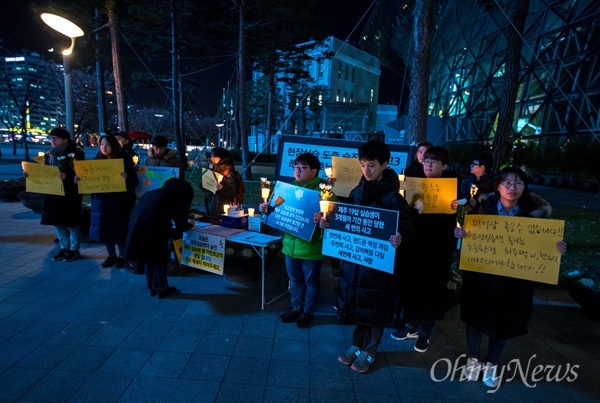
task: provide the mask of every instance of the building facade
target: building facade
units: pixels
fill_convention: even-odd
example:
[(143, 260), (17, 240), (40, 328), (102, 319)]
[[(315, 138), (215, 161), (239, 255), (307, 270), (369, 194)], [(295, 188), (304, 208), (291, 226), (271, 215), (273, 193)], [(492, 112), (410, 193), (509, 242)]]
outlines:
[[(524, 31), (520, 70), (512, 137), (516, 141), (552, 142), (558, 146), (570, 141), (582, 143), (597, 139), (600, 132), (600, 21), (600, 2), (593, 0), (530, 0), (529, 9)], [(490, 142), (494, 136), (504, 81), (504, 64), (507, 42), (504, 32), (511, 24), (510, 17), (516, 2), (504, 0), (450, 0), (436, 3), (435, 33), (432, 39), (428, 114), (443, 119), (443, 142)], [(383, 63), (398, 66), (400, 71), (404, 70), (410, 55), (412, 9), (409, 2), (405, 4), (392, 0), (377, 1), (363, 35), (363, 48), (381, 58)]]
[(8, 56), (1, 58), (0, 73), (0, 113), (2, 141), (7, 141), (10, 132), (14, 132), (19, 139), (22, 132), (26, 130), (29, 134), (28, 139), (35, 142), (45, 140), (45, 134), (65, 121), (64, 110), (64, 104), (63, 71), (61, 66), (42, 58), (38, 53), (33, 52), (27, 54)]
[[(277, 131), (286, 134), (317, 136), (350, 137), (375, 131), (376, 126), (379, 79), (381, 72), (379, 59), (367, 53), (333, 37), (327, 37), (323, 42), (297, 45), (307, 47), (306, 57), (302, 59), (300, 68), (306, 73), (307, 78), (294, 82), (283, 72), (276, 76), (279, 99), (283, 104), (283, 115), (277, 126)], [(255, 126), (249, 140), (250, 149), (254, 151), (257, 144), (264, 144), (264, 127)], [(255, 81), (261, 73), (255, 73)]]

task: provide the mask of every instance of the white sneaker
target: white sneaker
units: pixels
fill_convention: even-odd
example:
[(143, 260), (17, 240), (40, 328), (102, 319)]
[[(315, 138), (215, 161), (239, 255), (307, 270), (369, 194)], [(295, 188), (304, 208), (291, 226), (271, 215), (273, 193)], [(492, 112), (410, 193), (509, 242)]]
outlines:
[(467, 359), (467, 362), (463, 369), (462, 373), (464, 378), (468, 381), (477, 381), (482, 367), (482, 365), (477, 358), (471, 358), (471, 357)]
[(487, 386), (491, 388), (495, 388), (498, 386), (499, 380), (497, 376), (497, 366), (489, 362), (487, 362), (483, 368), (484, 373), (483, 376), (483, 383)]

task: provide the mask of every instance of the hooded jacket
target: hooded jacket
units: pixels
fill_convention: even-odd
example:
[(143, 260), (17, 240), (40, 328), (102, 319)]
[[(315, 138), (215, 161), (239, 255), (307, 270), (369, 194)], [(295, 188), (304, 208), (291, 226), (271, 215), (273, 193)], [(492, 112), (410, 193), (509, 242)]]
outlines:
[(66, 176), (63, 182), (65, 194), (64, 196), (46, 194), (44, 197), (41, 219), (41, 224), (46, 225), (50, 225), (72, 227), (79, 227), (81, 219), (81, 213), (83, 196), (78, 193), (78, 186), (74, 183), (75, 172), (69, 160), (85, 160), (85, 154), (83, 150), (77, 146), (75, 142), (69, 139), (68, 141), (48, 150), (45, 157), (45, 164), (57, 166)]
[[(341, 323), (353, 323), (374, 326), (384, 326), (390, 323), (394, 312), (394, 275), (382, 271), (346, 261), (342, 261), (338, 289), (338, 316)], [(402, 245), (396, 250), (395, 269), (400, 264), (402, 252), (412, 239), (412, 227), (410, 219), (408, 205), (403, 197), (399, 193), (399, 179), (395, 172), (389, 168), (383, 171), (383, 177), (381, 181), (368, 181), (362, 176), (358, 186), (353, 189), (348, 198), (350, 204), (393, 210), (399, 212), (398, 231), (402, 236)]]
[[(463, 271), (460, 300), (461, 312), (460, 317), (464, 322), (482, 332), (498, 340), (502, 340), (526, 334), (529, 320), (533, 307), (534, 282), (520, 279), (470, 271)], [(547, 201), (540, 197), (532, 194), (532, 200), (537, 204), (536, 208), (527, 210), (522, 207), (516, 216), (526, 217), (547, 218), (551, 212), (551, 208)], [(497, 197), (493, 194), (482, 203), (480, 213), (494, 215), (498, 215), (497, 202)]]

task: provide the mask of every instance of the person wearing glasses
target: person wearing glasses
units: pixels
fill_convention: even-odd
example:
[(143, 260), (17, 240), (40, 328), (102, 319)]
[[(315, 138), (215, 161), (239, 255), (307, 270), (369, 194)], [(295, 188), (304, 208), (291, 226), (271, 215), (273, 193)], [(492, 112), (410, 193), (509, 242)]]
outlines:
[[(290, 280), (291, 307), (279, 317), (282, 323), (293, 323), (300, 328), (306, 327), (312, 322), (318, 303), (320, 292), (320, 271), (324, 257), (322, 253), (323, 238), (320, 231), (314, 231), (312, 238), (308, 241), (284, 231), (282, 252), (285, 256), (286, 270)], [(297, 156), (293, 163), (294, 173), (294, 179), (292, 185), (318, 191), (321, 183), (329, 184), (328, 181), (318, 176), (321, 166), (319, 159), (311, 153), (305, 153)], [(269, 213), (269, 203), (260, 203), (259, 208), (260, 212)], [(329, 199), (333, 202), (337, 201), (337, 197), (334, 195)], [(314, 205), (314, 212), (319, 211), (319, 205)]]
[[(489, 387), (494, 388), (498, 386), (497, 365), (499, 357), (506, 344), (507, 340), (527, 333), (527, 328), (533, 306), (534, 282), (504, 276), (468, 271), (463, 271), (460, 301), (461, 312), (460, 317), (466, 324), (466, 333), (468, 353), (467, 363), (463, 370), (463, 376), (470, 381), (477, 381), (482, 370), (483, 372), (483, 383)], [(501, 170), (492, 183), (493, 194), (481, 203), (479, 214), (544, 218), (550, 217), (551, 208), (547, 202), (539, 197), (533, 197), (528, 188), (526, 173), (518, 168), (508, 167)], [(480, 361), (480, 344), (484, 335), (488, 336), (488, 346), (485, 358)], [(454, 234), (456, 238), (462, 238), (468, 235), (462, 227), (455, 227)], [(562, 255), (566, 252), (567, 244), (563, 241), (558, 241), (555, 246)]]
[(491, 182), (494, 178), (493, 169), (493, 157), (489, 154), (480, 154), (474, 158), (470, 166), (470, 174), (462, 181), (459, 192), (458, 198), (471, 198), (471, 190), (473, 185), (477, 187), (477, 190), (473, 198), (474, 200), (479, 201), (483, 195), (486, 195), (491, 192)]
[[(456, 247), (456, 242), (453, 231), (456, 224), (456, 214), (421, 214), (417, 208), (411, 208), (415, 238), (408, 256), (401, 268), (397, 277), (398, 292), (401, 302), (403, 327), (392, 333), (391, 337), (396, 340), (415, 340), (414, 350), (423, 353), (427, 351), (435, 321), (443, 319), (445, 311), (445, 296), (453, 254)], [(456, 175), (446, 171), (449, 163), (449, 153), (445, 148), (433, 146), (426, 151), (422, 162), (426, 178), (457, 178), (457, 191), (460, 184), (460, 178)]]

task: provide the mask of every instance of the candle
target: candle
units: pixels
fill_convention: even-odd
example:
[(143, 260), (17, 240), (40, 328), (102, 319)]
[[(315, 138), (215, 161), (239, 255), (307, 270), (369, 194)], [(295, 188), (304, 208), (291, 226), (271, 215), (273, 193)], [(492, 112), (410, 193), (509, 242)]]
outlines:
[(137, 155), (134, 155), (132, 158), (133, 162), (136, 164), (138, 164), (139, 158)]
[(44, 152), (38, 152), (38, 156), (42, 157), (46, 155), (45, 154)]
[(224, 214), (226, 214), (227, 216), (228, 212), (229, 208), (230, 210), (230, 206), (229, 204), (225, 204), (224, 206), (223, 204)]
[(320, 204), (320, 212), (323, 213), (323, 219), (326, 219), (326, 213), (328, 212), (329, 208), (329, 201), (325, 200), (323, 200), (319, 202)]
[(405, 190), (400, 190), (399, 192), (402, 197), (405, 197)]
[(254, 216), (255, 212), (255, 209), (253, 208), (248, 208), (248, 215), (253, 216)]
[(270, 189), (265, 187), (266, 188), (262, 188), (261, 191), (262, 198), (263, 198), (265, 203), (267, 203), (267, 199), (268, 199), (270, 193)]
[(332, 176), (332, 169), (330, 166), (329, 168), (325, 168), (324, 170), (326, 174), (326, 175), (328, 178)]
[[(462, 238), (458, 238), (457, 241), (457, 249), (461, 249), (461, 244)], [(461, 228), (460, 224), (457, 222), (456, 226), (459, 228)]]
[(398, 177), (401, 182), (405, 181), (405, 176), (404, 174), (400, 174), (399, 176), (398, 174)]

